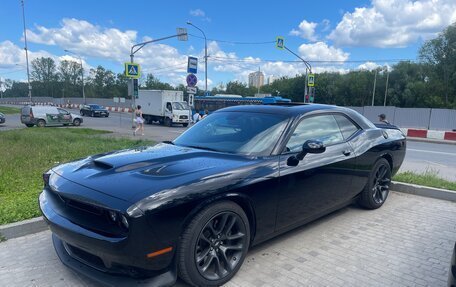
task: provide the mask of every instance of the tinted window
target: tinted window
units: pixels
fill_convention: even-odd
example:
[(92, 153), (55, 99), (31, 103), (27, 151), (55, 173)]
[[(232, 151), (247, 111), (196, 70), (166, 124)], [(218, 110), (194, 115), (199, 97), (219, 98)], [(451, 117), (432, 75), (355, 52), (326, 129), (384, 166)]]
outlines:
[(306, 141), (311, 139), (316, 140), (322, 141), (325, 145), (329, 145), (341, 142), (345, 141), (344, 140), (337, 123), (333, 115), (323, 115), (319, 116), (316, 116), (303, 119), (298, 125), (293, 133), (286, 146), (288, 151), (294, 152), (298, 152), (302, 150), (302, 146)]
[(353, 135), (359, 128), (352, 122), (347, 118), (345, 116), (339, 115), (334, 115), (338, 123), (340, 129), (345, 140), (346, 139), (347, 139)]
[(199, 147), (219, 151), (239, 154), (252, 155), (269, 155), (280, 137), (288, 121), (287, 117), (281, 115), (257, 113), (235, 112), (219, 112), (210, 115), (206, 118), (200, 121), (190, 129), (176, 139), (174, 143), (180, 146)]

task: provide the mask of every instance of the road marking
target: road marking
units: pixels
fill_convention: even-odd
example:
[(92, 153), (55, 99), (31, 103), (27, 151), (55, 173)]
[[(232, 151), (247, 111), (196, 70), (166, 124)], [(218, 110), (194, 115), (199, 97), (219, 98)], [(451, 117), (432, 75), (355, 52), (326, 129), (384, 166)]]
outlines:
[(445, 155), (456, 156), (456, 153), (439, 152), (437, 151), (420, 150), (418, 149), (411, 149), (407, 148), (407, 152), (408, 151), (423, 152), (428, 153), (440, 154)]
[(426, 160), (423, 160), (423, 161), (428, 163), (432, 165), (436, 165), (442, 167), (448, 167), (448, 166), (438, 163)]

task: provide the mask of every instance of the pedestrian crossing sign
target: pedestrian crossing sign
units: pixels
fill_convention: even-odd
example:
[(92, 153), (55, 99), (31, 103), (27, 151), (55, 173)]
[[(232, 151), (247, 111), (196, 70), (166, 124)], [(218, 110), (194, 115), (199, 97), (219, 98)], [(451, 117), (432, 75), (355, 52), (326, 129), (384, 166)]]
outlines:
[(135, 63), (131, 63), (127, 62), (125, 64), (125, 74), (127, 77), (134, 78), (140, 78), (140, 68), (139, 64)]

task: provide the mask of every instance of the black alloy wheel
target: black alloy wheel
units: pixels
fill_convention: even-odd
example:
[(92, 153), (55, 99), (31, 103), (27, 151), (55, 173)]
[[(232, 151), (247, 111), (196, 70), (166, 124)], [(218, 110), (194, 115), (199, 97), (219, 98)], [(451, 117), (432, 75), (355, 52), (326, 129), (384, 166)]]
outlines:
[(378, 208), (383, 205), (387, 198), (389, 193), (389, 188), (391, 181), (391, 168), (389, 163), (385, 158), (380, 158), (375, 164), (369, 176), (369, 180), (366, 186), (361, 194), (359, 202), (363, 207), (370, 209), (374, 209)]
[(194, 217), (184, 233), (182, 237), (179, 252), (179, 271), (180, 277), (193, 286), (219, 286), (229, 281), (240, 268), (247, 253), (250, 241), (250, 232), (248, 220), (242, 208), (233, 202), (223, 201), (212, 205), (204, 209)]

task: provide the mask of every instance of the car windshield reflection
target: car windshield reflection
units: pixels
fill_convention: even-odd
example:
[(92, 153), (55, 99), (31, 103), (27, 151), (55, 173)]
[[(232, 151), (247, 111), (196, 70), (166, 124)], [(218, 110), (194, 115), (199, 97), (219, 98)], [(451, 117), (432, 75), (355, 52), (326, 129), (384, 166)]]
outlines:
[(197, 124), (179, 137), (174, 142), (176, 145), (230, 153), (247, 155), (264, 156), (269, 155), (274, 147), (278, 139), (284, 130), (287, 120), (285, 116), (273, 114), (247, 113), (239, 112), (218, 112), (211, 115)]

